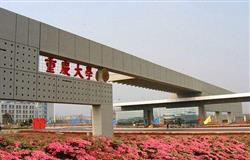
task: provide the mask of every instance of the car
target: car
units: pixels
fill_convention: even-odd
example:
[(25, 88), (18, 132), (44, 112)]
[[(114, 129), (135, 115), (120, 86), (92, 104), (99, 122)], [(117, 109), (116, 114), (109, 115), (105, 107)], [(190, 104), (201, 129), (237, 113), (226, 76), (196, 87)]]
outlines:
[(164, 118), (164, 122), (166, 125), (168, 129), (170, 126), (171, 125), (176, 125), (181, 126), (185, 121), (185, 120), (179, 117), (167, 117), (169, 118)]

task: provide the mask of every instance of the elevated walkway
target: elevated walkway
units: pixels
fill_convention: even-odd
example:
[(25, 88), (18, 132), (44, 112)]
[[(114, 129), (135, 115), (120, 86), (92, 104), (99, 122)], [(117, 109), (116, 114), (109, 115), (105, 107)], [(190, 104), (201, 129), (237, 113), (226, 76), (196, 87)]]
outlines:
[(195, 97), (181, 98), (169, 99), (161, 100), (141, 101), (134, 102), (118, 103), (114, 103), (113, 107), (121, 107), (122, 110), (140, 110), (143, 108), (157, 108), (161, 107), (172, 108), (200, 106), (202, 105), (215, 104), (229, 103), (244, 102), (249, 102), (250, 100), (250, 93), (240, 93), (236, 94), (229, 94), (221, 95), (203, 96)]

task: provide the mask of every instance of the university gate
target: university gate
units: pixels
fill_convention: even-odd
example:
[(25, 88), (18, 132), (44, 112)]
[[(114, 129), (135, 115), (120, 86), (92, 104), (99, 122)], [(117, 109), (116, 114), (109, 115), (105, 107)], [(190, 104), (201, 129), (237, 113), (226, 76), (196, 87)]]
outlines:
[[(118, 73), (118, 76), (110, 75), (109, 81), (161, 91), (176, 93), (178, 97), (189, 97), (226, 94), (233, 93), (230, 91), (187, 75), (180, 73), (143, 59), (113, 48), (68, 32), (49, 25), (9, 11), (0, 8), (0, 99), (56, 103), (81, 104), (93, 105), (92, 117), (93, 135), (112, 135), (113, 131), (112, 121), (113, 117), (112, 90), (112, 85), (106, 82), (109, 77), (108, 71)], [(214, 105), (207, 107), (203, 105), (199, 106), (202, 112), (208, 109), (218, 111), (223, 111), (226, 106), (228, 112), (237, 115), (242, 114), (242, 107), (240, 103)], [(41, 72), (39, 64), (39, 58), (45, 55), (44, 63), (46, 67), (45, 72)], [(94, 77), (93, 68), (97, 69), (96, 77), (97, 81), (92, 81), (90, 76)], [(69, 72), (72, 63), (75, 64), (74, 73)], [(57, 70), (61, 70), (59, 74), (53, 73)], [(56, 69), (59, 65), (61, 67)]]

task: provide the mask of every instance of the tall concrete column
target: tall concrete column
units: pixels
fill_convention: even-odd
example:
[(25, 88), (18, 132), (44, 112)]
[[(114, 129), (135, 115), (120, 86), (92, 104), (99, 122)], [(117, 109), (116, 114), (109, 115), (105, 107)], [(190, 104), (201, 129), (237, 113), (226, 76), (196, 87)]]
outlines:
[(227, 112), (227, 117), (228, 123), (232, 123), (232, 116), (231, 112)]
[(147, 126), (152, 124), (153, 118), (154, 120), (153, 113), (153, 108), (148, 108), (150, 109), (144, 109), (143, 111), (144, 119), (146, 123), (145, 125)]
[(200, 119), (201, 117), (203, 122), (206, 118), (206, 113), (204, 105), (200, 105), (199, 107), (198, 105), (198, 116)]
[(220, 114), (222, 114), (218, 111), (215, 112), (215, 117), (216, 123), (220, 123), (219, 124), (221, 123), (221, 118)]
[(113, 126), (112, 122), (113, 118), (113, 108), (112, 104), (103, 104), (101, 105), (93, 105), (92, 110), (92, 131), (94, 136), (101, 136), (99, 135), (106, 136), (112, 136), (113, 134)]

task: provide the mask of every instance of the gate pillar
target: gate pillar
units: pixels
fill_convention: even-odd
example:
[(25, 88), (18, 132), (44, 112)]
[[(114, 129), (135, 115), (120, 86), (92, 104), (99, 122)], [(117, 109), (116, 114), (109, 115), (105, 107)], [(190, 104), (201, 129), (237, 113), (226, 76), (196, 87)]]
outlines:
[(101, 136), (99, 135), (106, 136), (112, 136), (113, 134), (113, 126), (112, 122), (113, 118), (113, 108), (112, 104), (102, 104), (100, 105), (93, 105), (92, 110), (92, 132), (94, 136)]

